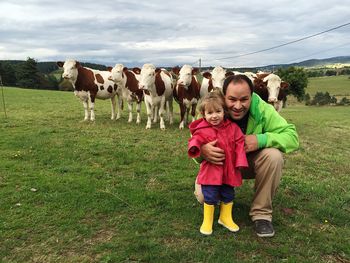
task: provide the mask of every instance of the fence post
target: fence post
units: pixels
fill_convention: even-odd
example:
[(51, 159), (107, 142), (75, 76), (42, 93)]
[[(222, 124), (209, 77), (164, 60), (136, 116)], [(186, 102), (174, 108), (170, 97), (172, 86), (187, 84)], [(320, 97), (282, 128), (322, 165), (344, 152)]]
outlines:
[(4, 93), (4, 89), (2, 81), (2, 77), (0, 74), (0, 82), (2, 93), (2, 98), (4, 110), (5, 118), (7, 118), (6, 108), (5, 101)]

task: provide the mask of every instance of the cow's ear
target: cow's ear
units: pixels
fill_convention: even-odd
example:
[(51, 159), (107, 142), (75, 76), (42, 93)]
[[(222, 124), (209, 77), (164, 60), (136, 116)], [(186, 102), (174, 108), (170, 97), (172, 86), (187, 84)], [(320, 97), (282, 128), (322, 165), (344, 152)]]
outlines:
[(180, 68), (178, 67), (174, 67), (170, 70), (177, 75), (179, 74)]
[(208, 79), (212, 78), (211, 77), (211, 73), (209, 72), (205, 72), (201, 75), (204, 75), (202, 76)]
[(199, 71), (198, 68), (193, 68), (192, 73), (192, 75), (196, 75)]
[(161, 72), (161, 69), (160, 68), (156, 68), (155, 71), (156, 75), (157, 74)]
[(271, 77), (270, 74), (268, 75), (267, 76), (263, 78), (263, 82), (267, 82), (270, 78)]
[(110, 72), (111, 72), (113, 68), (109, 66), (108, 68), (107, 66), (107, 70)]
[(59, 61), (55, 63), (57, 64), (58, 67), (63, 67), (64, 63), (64, 62)]
[(81, 62), (76, 61), (75, 66), (77, 67), (75, 68), (79, 68), (82, 67), (80, 63)]
[[(131, 70), (136, 74), (140, 74), (141, 73), (141, 69), (137, 67), (135, 67)], [(125, 66), (126, 70), (127, 70), (127, 69)]]
[(285, 90), (289, 88), (290, 85), (288, 85), (290, 84), (284, 81), (282, 81), (281, 84), (281, 89), (285, 89)]
[(229, 71), (225, 73), (225, 76), (226, 78), (235, 74), (231, 71)]
[(259, 89), (262, 88), (263, 82), (263, 80), (258, 78), (256, 79), (255, 79), (253, 83), (255, 88)]

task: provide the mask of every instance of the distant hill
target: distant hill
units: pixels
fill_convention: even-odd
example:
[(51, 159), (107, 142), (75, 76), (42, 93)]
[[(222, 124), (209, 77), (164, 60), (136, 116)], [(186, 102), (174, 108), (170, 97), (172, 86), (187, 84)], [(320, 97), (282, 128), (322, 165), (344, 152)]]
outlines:
[(326, 67), (331, 65), (340, 64), (345, 64), (350, 65), (350, 56), (337, 56), (339, 57), (334, 57), (322, 59), (311, 59), (296, 63), (284, 64), (277, 64), (261, 67), (268, 70), (276, 69), (277, 68), (291, 67), (289, 66), (304, 67), (310, 68), (317, 67)]
[[(255, 67), (243, 68), (236, 68), (233, 70), (244, 71), (254, 71), (261, 70), (268, 71), (274, 70), (278, 68), (283, 68), (293, 66), (310, 68), (317, 67), (329, 67), (340, 64), (341, 65), (345, 64), (350, 66), (350, 56), (337, 56), (339, 57), (334, 57), (323, 59), (311, 59), (296, 63), (284, 64), (277, 64), (269, 65), (261, 67), (253, 68)], [(37, 66), (40, 72), (47, 74), (58, 69), (59, 69), (55, 62), (38, 62)], [(83, 66), (99, 70), (106, 70), (107, 68), (105, 65), (85, 62), (81, 62)], [(14, 64), (20, 63), (25, 61), (15, 60), (0, 60), (0, 63), (4, 62)], [(205, 69), (212, 69), (209, 67)]]

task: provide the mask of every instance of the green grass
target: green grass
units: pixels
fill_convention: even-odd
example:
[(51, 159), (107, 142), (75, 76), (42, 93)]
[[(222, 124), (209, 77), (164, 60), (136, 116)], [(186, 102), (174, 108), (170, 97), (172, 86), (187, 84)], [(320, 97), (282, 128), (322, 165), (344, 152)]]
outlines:
[(350, 97), (350, 79), (348, 75), (343, 75), (339, 76), (323, 77), (309, 78), (309, 82), (308, 86), (305, 91), (305, 93), (309, 93), (312, 96), (314, 96), (316, 92), (324, 92), (328, 91), (330, 94), (340, 98), (345, 97)]
[(262, 239), (255, 236), (248, 214), (252, 194), (253, 181), (245, 181), (243, 186), (237, 189), (234, 218), (242, 230), (236, 234), (231, 234), (215, 223), (213, 236), (203, 237), (199, 232), (202, 216), (202, 208), (193, 197), (193, 182), (199, 167), (186, 156), (186, 148), (189, 135), (188, 130), (178, 131), (179, 114), (176, 108), (175, 124), (162, 132), (156, 124), (149, 130), (145, 130), (145, 110), (141, 125), (128, 124), (126, 110), (119, 121), (110, 121), (110, 103), (106, 101), (96, 101), (96, 123), (83, 122), (83, 107), (71, 92), (45, 91), (5, 88), (5, 95), (8, 118), (4, 118), (2, 101), (0, 105), (0, 262), (7, 262), (343, 262), (350, 262), (350, 235), (349, 224), (350, 212), (349, 175), (350, 139), (350, 107), (309, 107), (297, 105), (283, 109), (282, 114), (288, 121), (296, 124), (301, 143), (300, 151), (286, 155), (284, 173), (278, 193), (274, 201), (274, 224), (277, 235), (271, 239)]

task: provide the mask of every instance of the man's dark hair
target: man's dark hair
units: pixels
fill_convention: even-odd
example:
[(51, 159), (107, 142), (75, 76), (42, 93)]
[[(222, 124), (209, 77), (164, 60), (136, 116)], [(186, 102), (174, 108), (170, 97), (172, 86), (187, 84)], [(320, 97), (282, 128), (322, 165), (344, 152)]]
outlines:
[(230, 83), (234, 83), (235, 84), (239, 83), (246, 82), (249, 86), (251, 93), (252, 94), (254, 90), (254, 86), (252, 82), (247, 76), (242, 74), (237, 74), (239, 75), (232, 75), (227, 77), (224, 82), (223, 87), (223, 94), (226, 95), (227, 88)]

